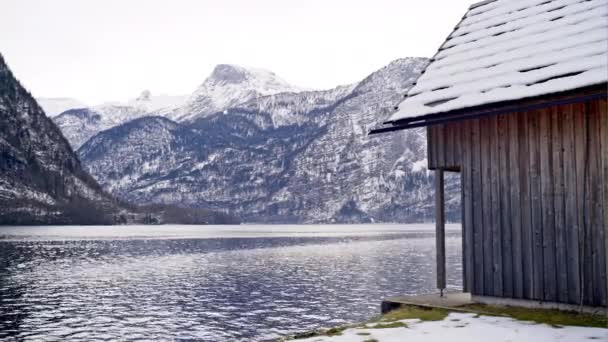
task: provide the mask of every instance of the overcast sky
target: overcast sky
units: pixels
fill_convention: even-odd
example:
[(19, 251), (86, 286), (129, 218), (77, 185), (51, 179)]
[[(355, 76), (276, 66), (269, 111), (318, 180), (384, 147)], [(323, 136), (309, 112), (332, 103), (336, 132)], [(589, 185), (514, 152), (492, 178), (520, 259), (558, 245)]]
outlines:
[(189, 94), (203, 81), (216, 64), (226, 63), (265, 68), (273, 71), (292, 84), (310, 88), (326, 88), (358, 81), (394, 59), (410, 56), (432, 56), (474, 0), (464, 0), (189, 0), (2, 0), (0, 15), (0, 52), (21, 82), (37, 97), (71, 97), (93, 104), (104, 101), (123, 100), (137, 96), (145, 88), (157, 94)]

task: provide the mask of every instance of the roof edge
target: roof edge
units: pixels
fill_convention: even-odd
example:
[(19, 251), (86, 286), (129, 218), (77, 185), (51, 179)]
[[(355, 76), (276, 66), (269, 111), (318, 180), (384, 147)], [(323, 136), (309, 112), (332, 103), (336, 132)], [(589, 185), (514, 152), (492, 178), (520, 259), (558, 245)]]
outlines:
[(434, 125), (449, 122), (460, 121), (487, 116), (542, 109), (553, 106), (577, 103), (604, 98), (608, 99), (608, 81), (603, 83), (565, 91), (533, 97), (489, 104), (446, 112), (430, 114), (423, 116), (392, 121), (385, 122), (385, 124), (391, 124), (393, 126), (376, 129), (369, 132), (372, 135), (400, 130)]
[(497, 1), (499, 0), (485, 0), (472, 4), (469, 8), (469, 10), (483, 6)]

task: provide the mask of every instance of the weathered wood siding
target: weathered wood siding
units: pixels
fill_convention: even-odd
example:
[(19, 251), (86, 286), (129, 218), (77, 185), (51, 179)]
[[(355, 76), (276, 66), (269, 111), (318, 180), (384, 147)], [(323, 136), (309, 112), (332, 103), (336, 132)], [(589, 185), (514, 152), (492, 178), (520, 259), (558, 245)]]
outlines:
[(429, 167), (461, 171), (463, 194), (463, 237), (464, 281), (465, 290), (477, 295), (527, 299), (577, 304), (582, 300), (585, 305), (606, 306), (608, 289), (606, 247), (608, 243), (608, 106), (607, 100), (596, 100), (587, 103), (564, 105), (535, 111), (507, 114), (432, 126), (428, 128), (429, 148)]

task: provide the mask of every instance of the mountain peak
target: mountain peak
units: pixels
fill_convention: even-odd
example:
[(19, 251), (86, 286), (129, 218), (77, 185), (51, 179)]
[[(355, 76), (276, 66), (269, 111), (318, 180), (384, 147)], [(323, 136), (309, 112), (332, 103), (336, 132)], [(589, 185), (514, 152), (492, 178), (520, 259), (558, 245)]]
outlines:
[(265, 69), (247, 67), (231, 64), (219, 64), (214, 69), (210, 76), (207, 78), (206, 83), (211, 82), (225, 84), (240, 84), (248, 82), (263, 83), (274, 83), (281, 84), (288, 87), (293, 87), (279, 77), (273, 72)]
[(140, 102), (141, 101), (150, 101), (152, 95), (151, 94), (150, 90), (147, 90), (147, 89), (143, 91), (142, 92), (136, 99), (136, 101)]
[(209, 78), (218, 81), (223, 81), (227, 83), (234, 83), (232, 84), (240, 83), (246, 81), (250, 73), (247, 69), (236, 65), (224, 64), (218, 64), (214, 69)]
[(190, 97), (186, 105), (175, 113), (172, 118), (178, 121), (190, 120), (215, 113), (221, 112), (227, 108), (246, 102), (255, 98), (289, 92), (294, 93), (302, 92), (304, 89), (292, 85), (279, 77), (274, 73), (268, 70), (228, 64), (218, 64), (204, 82)]

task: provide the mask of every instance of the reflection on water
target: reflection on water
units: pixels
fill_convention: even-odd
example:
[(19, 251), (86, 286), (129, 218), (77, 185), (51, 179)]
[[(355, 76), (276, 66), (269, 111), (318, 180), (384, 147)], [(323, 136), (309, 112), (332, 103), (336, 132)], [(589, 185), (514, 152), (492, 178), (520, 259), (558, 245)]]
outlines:
[[(165, 227), (159, 231), (142, 228), (120, 227), (121, 234), (113, 234), (106, 228), (44, 228), (25, 230), (2, 228), (0, 244), (0, 338), (20, 340), (134, 340), (143, 339), (166, 340), (266, 340), (287, 334), (363, 320), (378, 313), (381, 298), (393, 295), (434, 291), (434, 237), (431, 227), (418, 225), (406, 229), (372, 226), (354, 229), (343, 229), (330, 226), (320, 228), (325, 234), (309, 234), (306, 227), (284, 229), (255, 227), (222, 228), (213, 232), (215, 228)], [(447, 233), (448, 284), (457, 287), (461, 285), (460, 231)]]

